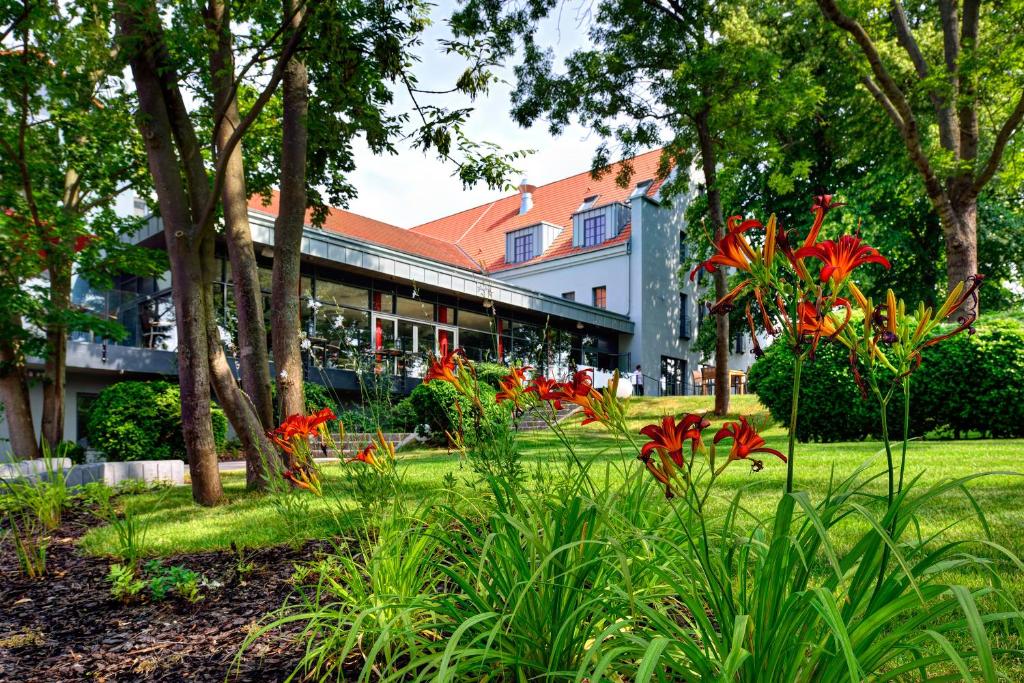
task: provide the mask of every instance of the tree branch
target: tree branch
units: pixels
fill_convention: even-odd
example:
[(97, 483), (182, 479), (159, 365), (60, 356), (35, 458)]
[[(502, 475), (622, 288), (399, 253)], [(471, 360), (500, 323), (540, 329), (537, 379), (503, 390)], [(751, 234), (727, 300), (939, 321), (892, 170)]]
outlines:
[(984, 186), (991, 180), (998, 168), (1007, 144), (1013, 136), (1024, 119), (1024, 91), (1022, 91), (1016, 106), (997, 134), (991, 152), (985, 165), (974, 181), (972, 188), (975, 197)]
[(881, 91), (871, 78), (867, 76), (863, 76), (861, 80), (870, 93), (880, 104), (897, 127), (902, 135), (905, 125), (902, 118), (886, 95)]
[[(905, 49), (913, 64), (920, 80), (925, 81), (930, 74), (930, 69), (911, 31), (907, 17), (901, 0), (892, 0), (892, 6), (889, 15), (895, 29), (898, 42)], [(958, 140), (955, 133), (957, 126), (950, 103), (953, 99), (948, 96), (944, 97), (933, 88), (929, 87), (928, 94), (937, 115), (941, 143), (944, 148), (958, 155), (959, 150)]]
[(960, 123), (960, 144), (963, 160), (973, 160), (977, 158), (979, 137), (979, 122), (978, 124), (976, 77), (973, 69), (970, 65), (977, 47), (979, 12), (979, 0), (964, 0), (960, 42), (961, 54), (958, 58), (958, 63), (965, 51), (969, 68), (966, 73), (957, 71), (961, 90), (957, 99), (960, 104), (958, 111)]

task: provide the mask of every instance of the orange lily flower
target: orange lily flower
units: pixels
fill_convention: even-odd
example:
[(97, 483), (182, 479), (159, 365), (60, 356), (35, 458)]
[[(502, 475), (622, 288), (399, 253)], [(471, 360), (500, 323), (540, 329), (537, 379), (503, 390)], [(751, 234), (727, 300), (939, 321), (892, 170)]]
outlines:
[[(732, 439), (733, 442), (727, 462), (743, 459), (748, 459), (751, 454), (758, 453), (766, 453), (774, 455), (784, 462), (788, 461), (786, 456), (777, 450), (765, 446), (765, 441), (748, 422), (745, 416), (741, 416), (739, 422), (728, 422), (715, 434), (714, 441), (715, 445), (726, 439)], [(763, 468), (763, 461), (751, 459), (752, 468), (757, 471)]]
[(511, 367), (509, 374), (499, 381), (500, 390), (496, 393), (496, 402), (501, 403), (507, 400), (511, 400), (518, 407), (521, 398), (524, 392), (525, 376), (526, 371), (532, 366), (523, 366), (521, 367)]
[(726, 266), (733, 267), (746, 272), (750, 272), (750, 262), (756, 258), (755, 252), (741, 233), (756, 227), (762, 227), (761, 222), (753, 219), (743, 221), (741, 216), (732, 216), (727, 220), (728, 229), (726, 234), (715, 243), (716, 253), (693, 269), (690, 274), (690, 281), (694, 280), (697, 274), (702, 268), (710, 273), (714, 273), (717, 266)]
[(652, 440), (641, 447), (640, 460), (649, 459), (653, 451), (663, 452), (672, 459), (676, 466), (682, 467), (684, 463), (682, 452), (686, 440), (691, 442), (691, 455), (697, 451), (702, 445), (702, 431), (710, 426), (710, 422), (700, 414), (687, 414), (677, 422), (673, 416), (664, 416), (661, 425), (651, 424), (641, 429), (639, 433)]
[(830, 240), (802, 247), (795, 254), (796, 258), (813, 257), (822, 261), (823, 265), (819, 276), (822, 283), (832, 279), (837, 285), (845, 280), (856, 267), (868, 263), (879, 263), (887, 269), (891, 267), (889, 261), (874, 248), (862, 243), (861, 237), (853, 235), (842, 235), (838, 241)]
[(351, 458), (347, 459), (346, 462), (354, 462), (359, 461), (368, 464), (372, 466), (376, 464), (375, 459), (373, 454), (377, 447), (376, 443), (371, 442), (361, 451)]
[(846, 204), (832, 201), (832, 195), (825, 194), (814, 197), (815, 202), (812, 207), (811, 211), (815, 218), (811, 228), (804, 242), (803, 247), (809, 247), (815, 243), (821, 228), (825, 215), (831, 210), (844, 206)]
[(842, 323), (837, 324), (831, 316), (819, 310), (819, 305), (803, 300), (798, 303), (797, 314), (796, 334), (798, 342), (810, 338), (812, 357), (822, 337), (829, 339), (835, 338), (846, 326), (851, 318), (852, 312), (849, 302), (845, 299), (837, 297), (834, 301), (835, 308), (845, 308), (845, 317)]
[(457, 358), (461, 353), (460, 349), (449, 350), (444, 351), (440, 357), (435, 356), (431, 354), (429, 368), (422, 381), (425, 384), (435, 380), (441, 380), (450, 382), (456, 385), (459, 384), (456, 367), (457, 363)]
[(565, 397), (562, 391), (562, 385), (555, 380), (542, 376), (538, 376), (533, 378), (530, 384), (524, 391), (524, 393), (535, 393), (541, 401), (552, 401), (556, 410), (561, 410), (561, 399)]

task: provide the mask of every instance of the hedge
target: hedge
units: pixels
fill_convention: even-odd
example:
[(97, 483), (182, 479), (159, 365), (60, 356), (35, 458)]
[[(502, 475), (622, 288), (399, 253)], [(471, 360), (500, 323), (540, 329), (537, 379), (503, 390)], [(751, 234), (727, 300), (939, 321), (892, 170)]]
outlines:
[[(471, 444), (476, 438), (471, 416), (473, 410), (469, 399), (463, 396), (448, 382), (435, 381), (425, 384), (420, 384), (413, 391), (410, 398), (420, 430), (423, 424), (430, 428), (428, 435), (432, 443), (439, 445), (447, 445), (446, 433), (455, 431), (460, 423), (460, 409), (463, 417), (462, 424), (465, 437)], [(495, 402), (496, 390), (487, 383), (480, 382), (480, 398), (484, 408), (484, 422), (494, 424), (500, 421), (510, 422), (510, 413)]]
[[(103, 390), (90, 408), (87, 422), (89, 443), (92, 447), (103, 451), (107, 460), (115, 461), (187, 459), (181, 421), (181, 403), (179, 386), (162, 381), (145, 382), (127, 381), (112, 385)], [(227, 420), (222, 410), (214, 404), (212, 412), (214, 439), (218, 450), (226, 443)]]
[[(964, 333), (924, 350), (921, 368), (911, 375), (911, 436), (919, 436), (930, 432), (949, 433), (957, 437), (971, 433), (997, 437), (1024, 436), (1024, 354), (1024, 323), (1014, 319), (989, 316), (977, 325), (974, 336)], [(797, 437), (801, 441), (848, 441), (879, 435), (877, 404), (873, 398), (863, 400), (850, 372), (847, 351), (840, 344), (820, 345), (815, 360), (805, 363), (802, 375)], [(793, 357), (785, 344), (772, 344), (749, 370), (749, 387), (779, 422), (788, 422), (791, 406)], [(889, 407), (889, 423), (893, 438), (902, 437), (902, 392), (897, 391)]]

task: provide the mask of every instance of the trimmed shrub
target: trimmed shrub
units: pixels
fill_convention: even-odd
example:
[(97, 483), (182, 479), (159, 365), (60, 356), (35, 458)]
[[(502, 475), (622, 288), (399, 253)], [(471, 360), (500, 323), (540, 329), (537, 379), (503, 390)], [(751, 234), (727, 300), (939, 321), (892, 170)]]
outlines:
[[(475, 442), (476, 434), (471, 420), (472, 408), (470, 401), (459, 393), (449, 382), (435, 381), (428, 384), (420, 384), (412, 392), (410, 400), (416, 416), (416, 424), (429, 426), (429, 437), (432, 442), (439, 445), (447, 445), (447, 433), (455, 430), (462, 420), (464, 434), (469, 443)], [(480, 382), (480, 397), (484, 407), (484, 422), (493, 423), (510, 420), (508, 411), (502, 410), (495, 401), (496, 390), (488, 384)]]
[[(115, 384), (103, 390), (91, 407), (88, 419), (88, 434), (90, 445), (104, 452), (106, 459), (113, 461), (187, 459), (182, 430), (180, 388), (176, 385), (161, 381), (145, 382), (129, 381)], [(212, 412), (212, 423), (216, 447), (221, 450), (226, 440), (227, 420), (222, 410), (214, 405)]]
[[(971, 433), (1001, 437), (1024, 436), (1024, 358), (1019, 351), (1024, 345), (1024, 323), (1014, 319), (989, 317), (977, 326), (975, 335), (961, 334), (925, 350), (921, 367), (910, 376), (911, 396), (910, 433), (918, 437), (928, 432), (950, 432), (957, 437)], [(849, 370), (846, 348), (834, 343), (820, 345), (814, 361), (805, 362), (802, 373), (797, 438), (802, 441), (840, 441), (859, 440), (869, 435), (878, 437), (877, 403), (873, 397), (863, 400)], [(749, 387), (779, 422), (788, 423), (791, 406), (793, 357), (784, 344), (773, 344), (749, 371)], [(888, 417), (892, 439), (902, 438), (902, 392), (897, 390), (890, 403)]]
[(477, 375), (478, 380), (482, 383), (488, 385), (496, 390), (500, 389), (500, 381), (509, 374), (509, 368), (502, 364), (486, 362), (481, 362), (474, 365)]

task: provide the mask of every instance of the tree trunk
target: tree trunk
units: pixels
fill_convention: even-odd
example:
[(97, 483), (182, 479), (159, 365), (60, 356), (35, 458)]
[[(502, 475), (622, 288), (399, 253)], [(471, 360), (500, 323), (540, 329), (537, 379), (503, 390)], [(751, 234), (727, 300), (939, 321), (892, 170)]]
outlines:
[[(246, 461), (247, 487), (252, 488), (264, 488), (268, 478), (278, 466), (278, 454), (276, 448), (266, 435), (266, 429), (259, 420), (251, 404), (237, 383), (221, 344), (211, 286), (203, 287), (203, 303), (209, 349), (210, 377), (219, 402), (243, 445)], [(205, 281), (211, 281), (215, 265), (213, 236), (209, 235), (201, 249)]]
[[(9, 340), (0, 338), (0, 400), (3, 404), (4, 411), (3, 418), (7, 421), (11, 454), (16, 459), (32, 459), (40, 457), (39, 445), (36, 439), (32, 416), (28, 384), (23, 358), (17, 346)], [(13, 320), (14, 326), (20, 325), (19, 321)]]
[(155, 27), (160, 25), (153, 2), (141, 8), (122, 2), (117, 5), (118, 41), (127, 52), (139, 103), (137, 123), (145, 145), (150, 171), (160, 207), (170, 264), (177, 331), (177, 361), (180, 387), (183, 435), (188, 456), (193, 498), (202, 505), (213, 505), (220, 501), (222, 492), (211, 420), (211, 392), (207, 333), (203, 299), (205, 290), (211, 283), (204, 281), (200, 258), (201, 236), (199, 226), (194, 223), (172, 132), (170, 113), (176, 103), (166, 100), (173, 95), (167, 83), (174, 83), (174, 74), (157, 64), (157, 58), (164, 47)]
[[(947, 288), (951, 291), (957, 284), (978, 273), (977, 226), (977, 200), (974, 196), (959, 201), (955, 198), (950, 201), (951, 219), (943, 220), (943, 232), (946, 246), (947, 268)], [(980, 313), (980, 311), (975, 311), (973, 301), (964, 301), (963, 306), (952, 313), (950, 317), (954, 319), (972, 314)]]
[[(49, 446), (51, 454), (64, 439), (66, 380), (66, 361), (68, 329), (62, 319), (47, 325), (47, 356), (45, 362), (41, 427), (42, 440)], [(49, 288), (51, 309), (59, 316), (70, 308), (71, 288), (71, 272), (70, 263), (58, 266), (51, 263)]]
[[(306, 210), (306, 160), (308, 136), (307, 122), (308, 100), (308, 78), (305, 66), (299, 59), (292, 57), (286, 66), (283, 78), (283, 115), (279, 213), (275, 223), (273, 272), (272, 277), (272, 347), (277, 377), (278, 399), (281, 417), (305, 413), (300, 342), (300, 276), (301, 242)], [(286, 18), (294, 12), (296, 0), (284, 0), (284, 12)], [(292, 29), (297, 28), (303, 19), (300, 10), (292, 16)]]
[[(277, 453), (263, 433), (273, 427), (273, 407), (262, 295), (248, 216), (242, 149), (239, 143), (231, 152), (225, 165), (222, 197), (225, 225), (225, 237), (231, 268), (237, 320), (240, 380), (247, 397), (234, 395), (238, 388), (226, 386), (228, 376), (234, 386), (234, 381), (224, 358), (211, 358), (211, 369), (218, 395), (245, 448), (247, 483), (250, 488), (262, 488), (265, 483), (264, 462), (275, 462)], [(234, 69), (228, 8), (219, 0), (212, 0), (208, 9), (208, 25), (217, 37), (217, 49), (211, 52), (211, 72), (214, 95), (214, 111), (224, 111), (222, 124), (216, 129), (214, 144), (219, 152), (224, 149), (240, 119), (233, 83)], [(210, 336), (210, 342), (217, 345), (216, 351), (223, 357), (218, 336)], [(249, 413), (255, 414), (256, 423), (252, 422)]]
[[(709, 111), (705, 109), (696, 115), (695, 122), (699, 140), (701, 161), (708, 202), (708, 209), (716, 241), (722, 238), (726, 228), (717, 181), (716, 154), (708, 122)], [(715, 375), (715, 414), (721, 416), (728, 414), (730, 399), (729, 354), (730, 348), (730, 330), (728, 313), (716, 315)], [(722, 268), (717, 268), (713, 275), (716, 301), (721, 299), (729, 292), (726, 272)]]

